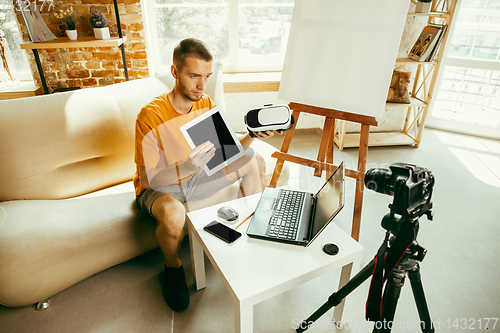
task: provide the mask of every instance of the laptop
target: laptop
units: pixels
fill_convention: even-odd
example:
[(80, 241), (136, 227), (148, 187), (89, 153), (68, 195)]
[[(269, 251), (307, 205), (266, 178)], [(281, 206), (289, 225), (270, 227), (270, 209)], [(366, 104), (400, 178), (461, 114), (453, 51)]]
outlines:
[(265, 187), (247, 231), (249, 237), (304, 246), (308, 246), (334, 218), (344, 206), (345, 199), (344, 194), (345, 188), (344, 181), (345, 173), (343, 161), (335, 171), (326, 181), (316, 194), (307, 192)]

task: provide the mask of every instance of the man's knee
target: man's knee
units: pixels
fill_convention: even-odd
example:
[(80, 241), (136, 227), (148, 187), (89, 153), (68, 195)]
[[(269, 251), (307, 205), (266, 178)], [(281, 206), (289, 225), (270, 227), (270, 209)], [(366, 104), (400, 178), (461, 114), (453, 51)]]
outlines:
[(245, 155), (242, 159), (243, 163), (244, 164), (240, 167), (246, 169), (246, 175), (250, 172), (255, 172), (259, 171), (259, 174), (262, 167), (264, 167), (264, 172), (265, 170), (265, 165), (264, 158), (259, 154), (252, 149), (248, 149), (245, 151)]
[(266, 165), (265, 160), (263, 156), (256, 152), (255, 153), (255, 157), (259, 172), (260, 178), (263, 179), (265, 175), (266, 171)]
[(168, 195), (166, 195), (158, 198), (154, 203), (152, 209), (153, 215), (156, 219), (158, 223), (158, 227), (163, 229), (166, 232), (172, 236), (179, 237), (183, 236), (183, 231), (185, 220), (186, 213), (185, 208), (181, 202), (174, 198)]

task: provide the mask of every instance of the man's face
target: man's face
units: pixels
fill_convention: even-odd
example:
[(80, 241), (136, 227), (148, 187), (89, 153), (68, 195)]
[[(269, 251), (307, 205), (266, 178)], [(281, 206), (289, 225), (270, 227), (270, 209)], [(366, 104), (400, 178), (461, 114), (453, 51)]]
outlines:
[(192, 57), (186, 57), (184, 66), (179, 72), (175, 66), (173, 68), (173, 73), (176, 80), (176, 85), (183, 96), (192, 101), (195, 102), (200, 100), (205, 89), (209, 79), (212, 74), (212, 62)]

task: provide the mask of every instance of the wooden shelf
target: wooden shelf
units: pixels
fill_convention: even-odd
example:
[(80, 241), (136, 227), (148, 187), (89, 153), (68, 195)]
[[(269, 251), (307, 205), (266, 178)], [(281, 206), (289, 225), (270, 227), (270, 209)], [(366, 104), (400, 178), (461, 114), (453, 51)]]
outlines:
[(114, 37), (107, 39), (97, 39), (93, 36), (84, 36), (80, 37), (76, 40), (70, 40), (66, 37), (60, 37), (54, 40), (50, 41), (34, 43), (35, 42), (24, 42), (20, 43), (21, 49), (32, 50), (40, 77), (40, 79), (43, 89), (44, 94), (49, 94), (49, 90), (46, 82), (41, 60), (38, 51), (39, 49), (78, 48), (93, 47), (97, 48), (102, 47), (119, 47), (121, 51), (124, 73), (127, 82), (129, 79), (125, 49), (126, 36), (123, 37), (117, 0), (113, 0), (117, 27), (118, 29), (118, 37)]
[(38, 49), (61, 48), (69, 48), (92, 47), (105, 47), (109, 46), (113, 47), (117, 47), (123, 44), (126, 40), (126, 36), (121, 37), (123, 38), (113, 37), (109, 39), (102, 40), (96, 39), (92, 36), (77, 37), (79, 38), (76, 40), (70, 40), (66, 37), (60, 37), (55, 40), (35, 43), (31, 42), (26, 42), (20, 43), (21, 49)]
[(279, 87), (281, 78), (281, 72), (263, 72), (259, 73), (229, 73), (223, 74), (224, 90), (225, 93), (239, 93), (262, 92), (270, 92), (279, 91)]
[(279, 91), (279, 87), (280, 83), (279, 81), (254, 81), (250, 82), (224, 82), (223, 85), (224, 89), (224, 93), (240, 93), (261, 92), (270, 92)]
[(436, 65), (437, 63), (435, 60), (431, 61), (418, 61), (408, 58), (397, 58), (396, 61), (397, 64), (427, 64)]
[[(408, 135), (402, 132), (371, 132), (369, 136), (368, 146), (384, 146), (407, 145), (415, 145), (415, 140)], [(359, 147), (360, 133), (345, 133), (343, 140), (343, 147), (346, 148)], [(341, 145), (340, 138), (337, 132), (335, 136), (335, 143), (340, 147)]]
[(16, 84), (8, 85), (4, 85), (0, 84), (0, 100), (5, 100), (14, 99), (18, 98), (31, 97), (43, 94), (43, 88), (35, 85), (34, 81), (28, 81), (26, 82), (20, 82)]
[(410, 98), (410, 102), (409, 104), (399, 103), (386, 103), (386, 107), (422, 107), (427, 105), (426, 103), (421, 101), (418, 99), (411, 97)]
[(436, 12), (420, 13), (416, 13), (412, 12), (414, 13), (410, 13), (406, 14), (409, 16), (422, 17), (441, 17), (446, 18), (450, 16), (450, 14), (445, 12)]

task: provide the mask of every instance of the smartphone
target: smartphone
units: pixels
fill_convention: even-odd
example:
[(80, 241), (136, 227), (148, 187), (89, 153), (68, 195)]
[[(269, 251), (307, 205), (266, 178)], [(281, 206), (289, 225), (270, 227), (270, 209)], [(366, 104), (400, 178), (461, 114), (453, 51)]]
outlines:
[(226, 242), (230, 244), (237, 240), (237, 239), (241, 237), (241, 233), (217, 221), (212, 221), (203, 228), (206, 231), (216, 236)]

